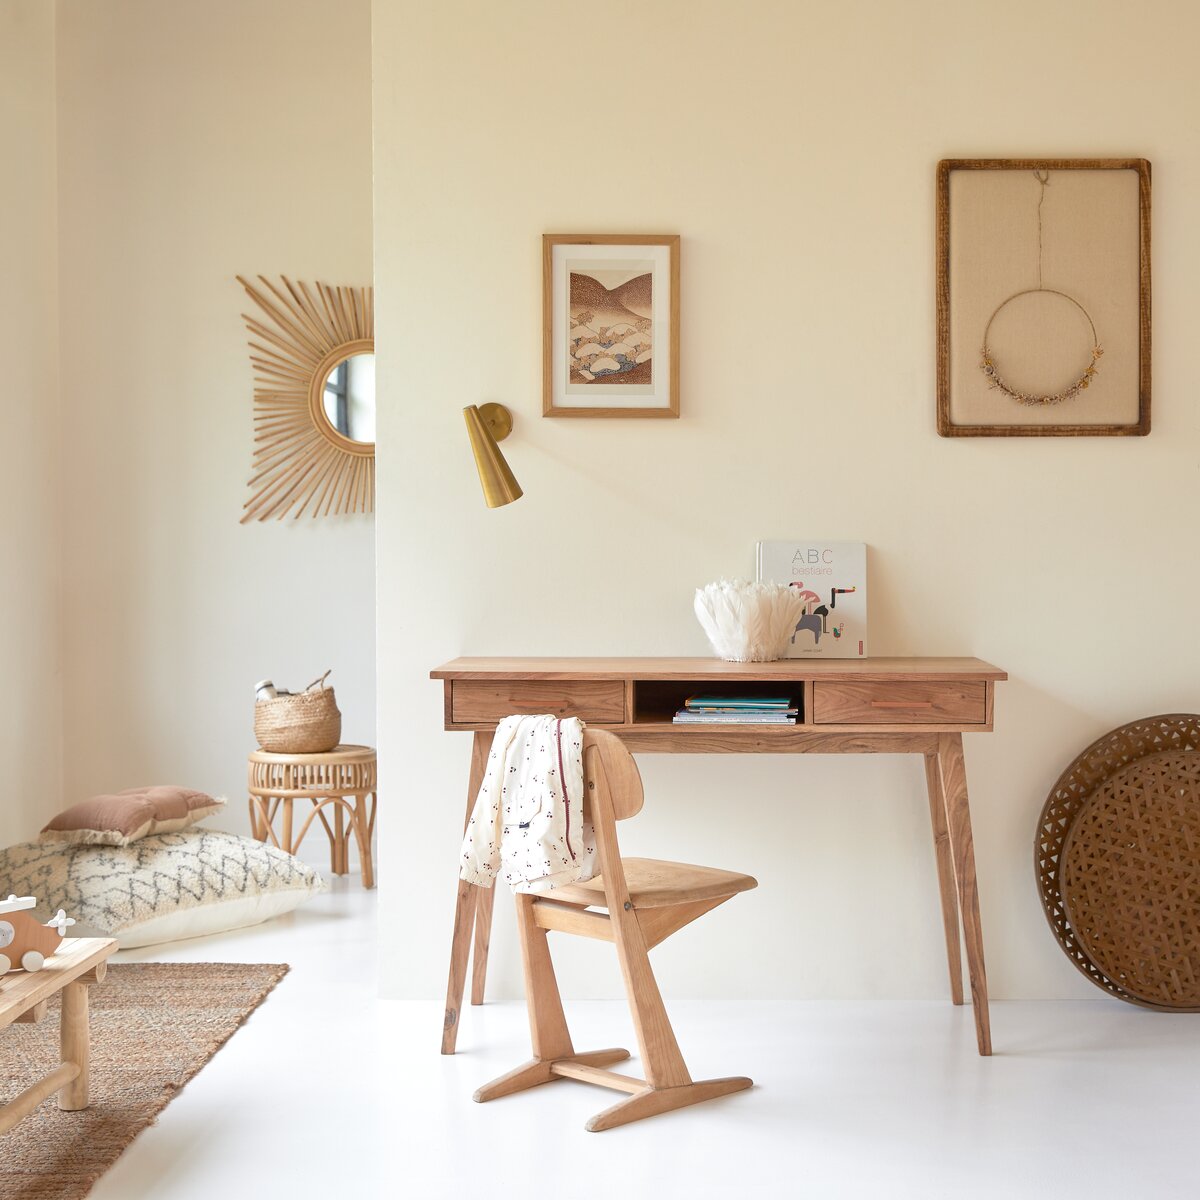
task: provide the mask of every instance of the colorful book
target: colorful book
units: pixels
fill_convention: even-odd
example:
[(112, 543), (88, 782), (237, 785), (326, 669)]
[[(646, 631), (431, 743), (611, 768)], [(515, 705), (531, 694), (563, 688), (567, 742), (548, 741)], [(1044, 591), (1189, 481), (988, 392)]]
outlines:
[(723, 708), (717, 704), (696, 704), (682, 711), (686, 713), (766, 713), (770, 715), (797, 716), (801, 710), (795, 704), (790, 708)]
[(680, 710), (674, 716), (673, 723), (688, 724), (780, 724), (795, 725), (797, 716), (779, 712), (774, 713), (765, 711), (758, 712), (750, 711), (720, 712), (695, 712), (687, 710)]
[(685, 706), (688, 710), (703, 709), (788, 709), (793, 707), (795, 702), (791, 697), (718, 696), (712, 695), (699, 695), (686, 698)]
[(792, 634), (786, 650), (786, 658), (862, 658), (867, 656), (867, 574), (866, 545), (861, 543), (786, 541), (762, 541), (757, 544), (757, 577), (759, 581), (787, 584), (800, 590), (806, 601), (805, 609)]

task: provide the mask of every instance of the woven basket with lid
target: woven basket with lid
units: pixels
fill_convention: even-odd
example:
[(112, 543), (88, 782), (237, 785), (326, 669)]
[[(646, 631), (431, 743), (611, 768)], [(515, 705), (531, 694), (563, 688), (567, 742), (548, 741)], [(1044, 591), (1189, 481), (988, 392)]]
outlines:
[(256, 701), (254, 724), (257, 741), (264, 751), (275, 753), (307, 754), (328, 752), (339, 744), (341, 736), (341, 713), (337, 706), (334, 689), (323, 685), (329, 671), (301, 693)]

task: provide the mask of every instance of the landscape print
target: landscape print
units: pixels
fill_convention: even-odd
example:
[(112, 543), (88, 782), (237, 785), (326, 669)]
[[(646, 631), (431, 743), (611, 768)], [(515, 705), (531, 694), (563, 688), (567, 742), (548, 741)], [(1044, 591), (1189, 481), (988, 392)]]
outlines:
[(566, 262), (569, 284), (568, 383), (582, 385), (653, 385), (653, 261), (628, 262), (575, 260)]

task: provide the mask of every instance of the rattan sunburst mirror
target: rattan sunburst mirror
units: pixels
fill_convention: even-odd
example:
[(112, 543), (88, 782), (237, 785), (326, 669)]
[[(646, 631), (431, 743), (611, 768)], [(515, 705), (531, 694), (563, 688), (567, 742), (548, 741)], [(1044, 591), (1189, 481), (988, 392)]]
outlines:
[(370, 513), (374, 508), (375, 402), (373, 320), (373, 288), (298, 283), (281, 276), (278, 286), (260, 274), (257, 285), (236, 276), (263, 316), (242, 314), (249, 334), (250, 358), (254, 375), (254, 447), (250, 491), (241, 521), (351, 513)]

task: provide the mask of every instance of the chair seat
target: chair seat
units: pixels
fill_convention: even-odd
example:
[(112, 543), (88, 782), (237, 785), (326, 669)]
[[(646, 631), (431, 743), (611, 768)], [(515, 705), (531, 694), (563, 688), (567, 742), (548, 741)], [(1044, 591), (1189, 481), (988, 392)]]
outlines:
[[(623, 864), (633, 909), (658, 908), (724, 897), (756, 888), (757, 880), (746, 874), (668, 861), (625, 857)], [(598, 876), (586, 882), (564, 885), (542, 895), (549, 899), (595, 907), (607, 907), (602, 878)]]

